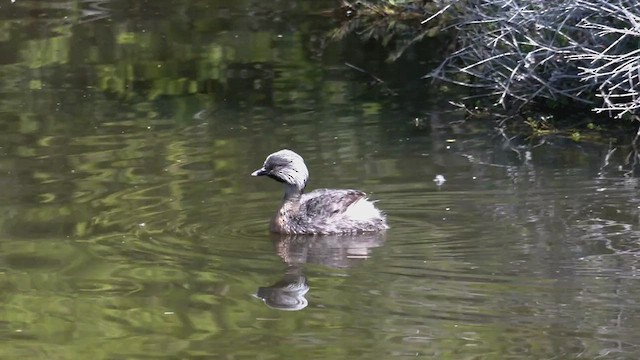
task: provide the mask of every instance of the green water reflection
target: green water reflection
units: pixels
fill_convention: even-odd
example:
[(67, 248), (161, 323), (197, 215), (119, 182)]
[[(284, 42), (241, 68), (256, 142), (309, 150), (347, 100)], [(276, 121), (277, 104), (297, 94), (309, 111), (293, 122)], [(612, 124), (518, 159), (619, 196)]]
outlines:
[[(636, 179), (626, 178), (615, 168), (625, 160), (620, 151), (603, 168), (604, 147), (570, 144), (559, 138), (531, 150), (503, 141), (481, 126), (459, 122), (464, 116), (446, 109), (445, 100), (423, 88), (419, 94), (407, 80), (421, 76), (412, 63), (386, 64), (373, 46), (352, 41), (328, 45), (322, 37), (334, 24), (322, 12), (334, 6), (334, 1), (148, 1), (17, 2), (0, 4), (0, 207), (0, 357), (38, 359), (245, 358), (368, 359), (416, 357), (438, 359), (638, 358), (640, 332), (637, 277), (640, 206)], [(381, 236), (305, 238), (271, 236), (266, 228), (281, 195), (279, 184), (255, 180), (248, 175), (270, 152), (288, 146), (303, 154), (311, 170), (310, 187), (358, 187), (368, 192), (389, 215), (391, 230)], [(376, 84), (343, 63), (365, 68), (388, 81)], [(441, 186), (432, 181), (440, 173), (448, 180)], [(389, 87), (407, 96), (389, 96)]]

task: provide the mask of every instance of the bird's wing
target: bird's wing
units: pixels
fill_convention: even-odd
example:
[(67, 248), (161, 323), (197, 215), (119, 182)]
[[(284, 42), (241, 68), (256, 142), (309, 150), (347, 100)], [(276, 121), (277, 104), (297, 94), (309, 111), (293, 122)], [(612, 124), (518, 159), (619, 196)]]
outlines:
[(302, 201), (302, 205), (308, 216), (312, 217), (317, 216), (329, 216), (345, 212), (348, 207), (359, 200), (366, 197), (365, 193), (359, 190), (345, 189), (335, 190), (337, 189), (319, 189), (303, 195)]

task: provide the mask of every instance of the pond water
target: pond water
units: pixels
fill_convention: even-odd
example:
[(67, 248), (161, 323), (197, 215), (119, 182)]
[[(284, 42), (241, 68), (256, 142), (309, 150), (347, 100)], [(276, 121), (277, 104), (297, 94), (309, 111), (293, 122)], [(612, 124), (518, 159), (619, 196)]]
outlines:
[[(447, 105), (448, 95), (420, 84), (421, 66), (417, 51), (395, 64), (387, 64), (378, 48), (352, 39), (327, 45), (323, 37), (336, 24), (322, 13), (336, 4), (332, 1), (50, 1), (18, 1), (0, 4), (0, 92), (0, 333), (2, 358), (55, 359), (145, 359), (154, 358), (271, 359), (294, 358), (317, 359), (636, 359), (640, 357), (640, 201), (638, 180), (624, 175), (626, 149), (576, 143), (560, 137), (527, 143), (506, 139), (487, 125), (470, 122)], [(270, 235), (267, 224), (282, 196), (280, 183), (250, 176), (268, 154), (286, 146), (304, 155), (311, 172), (309, 187), (360, 188), (368, 193), (388, 215), (391, 229), (384, 234), (306, 238)], [(354, 68), (364, 69), (384, 83)]]

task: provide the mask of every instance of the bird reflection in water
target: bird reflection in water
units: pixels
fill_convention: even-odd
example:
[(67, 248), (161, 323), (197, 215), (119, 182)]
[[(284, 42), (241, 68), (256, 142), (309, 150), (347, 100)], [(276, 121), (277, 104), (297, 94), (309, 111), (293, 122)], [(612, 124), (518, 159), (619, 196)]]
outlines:
[(301, 310), (308, 306), (308, 302), (305, 296), (309, 290), (308, 282), (303, 270), (306, 263), (318, 264), (333, 268), (347, 268), (369, 257), (371, 249), (383, 245), (385, 238), (385, 233), (366, 233), (362, 234), (313, 236), (307, 235), (290, 235), (272, 234), (272, 240), (275, 246), (276, 252), (283, 260), (287, 266), (284, 274), (280, 280), (270, 286), (259, 288), (256, 294), (268, 307), (279, 310), (294, 311)]
[(256, 296), (264, 301), (268, 307), (279, 310), (291, 311), (295, 311), (303, 309), (309, 304), (305, 296), (309, 289), (306, 277), (302, 272), (302, 267), (298, 266), (288, 266), (281, 280), (268, 287), (259, 287)]

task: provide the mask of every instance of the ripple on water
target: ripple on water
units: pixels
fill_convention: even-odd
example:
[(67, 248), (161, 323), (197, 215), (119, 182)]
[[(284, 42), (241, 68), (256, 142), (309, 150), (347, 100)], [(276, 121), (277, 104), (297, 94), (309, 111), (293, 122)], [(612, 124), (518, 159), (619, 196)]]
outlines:
[(202, 256), (203, 253), (198, 243), (191, 241), (191, 239), (159, 233), (160, 234), (151, 234), (144, 231), (136, 233), (112, 233), (103, 235), (95, 236), (86, 241), (88, 244), (88, 250), (96, 257), (116, 263), (125, 263), (129, 261), (133, 261), (144, 264), (153, 264), (159, 261), (165, 264), (170, 263), (187, 263)]
[[(237, 203), (230, 206), (236, 213), (226, 221), (218, 222), (214, 219), (208, 222), (210, 226), (209, 230), (213, 235), (220, 236), (226, 236), (232, 239), (253, 239), (257, 237), (263, 238), (268, 235), (270, 219), (274, 211), (268, 210), (273, 204), (270, 200), (251, 199), (240, 205)], [(242, 202), (241, 197), (230, 197), (229, 202), (233, 203), (237, 201)], [(218, 207), (219, 203), (214, 205)]]
[(82, 266), (86, 260), (86, 256), (68, 239), (51, 239), (47, 241), (19, 239), (3, 239), (0, 243), (0, 251), (4, 272), (12, 274), (24, 274), (28, 276), (41, 276), (71, 272), (75, 269)]
[[(496, 324), (510, 332), (508, 353), (519, 354), (530, 345), (528, 339), (545, 342), (534, 332), (541, 327), (562, 332), (559, 336), (566, 345), (556, 349), (558, 354), (574, 354), (579, 352), (581, 343), (603, 346), (589, 334), (573, 330), (597, 325), (601, 318), (615, 318), (621, 313), (634, 313), (639, 310), (632, 301), (620, 301), (619, 298), (632, 299), (638, 296), (630, 284), (638, 276), (637, 243), (638, 197), (630, 192), (628, 184), (617, 185), (587, 178), (582, 174), (566, 174), (560, 172), (532, 179), (526, 175), (494, 182), (457, 182), (454, 175), (440, 190), (427, 185), (409, 184), (408, 189), (381, 186), (384, 190), (376, 192), (380, 205), (387, 213), (392, 227), (388, 234), (389, 240), (377, 255), (385, 260), (375, 268), (369, 264), (362, 264), (367, 270), (351, 270), (351, 286), (369, 290), (372, 295), (336, 312), (367, 314), (382, 311), (386, 313), (385, 332), (408, 349), (424, 350), (410, 345), (440, 338), (458, 338), (463, 346), (490, 347), (482, 333)], [(442, 327), (430, 326), (444, 321), (460, 326), (460, 333), (445, 334)], [(630, 324), (628, 320), (618, 327), (607, 327), (606, 331), (618, 338)], [(340, 303), (322, 294), (323, 305), (330, 309)], [(341, 285), (342, 292), (349, 292), (349, 285)], [(410, 327), (418, 330), (416, 334), (407, 334)], [(473, 342), (473, 334), (480, 337)]]

